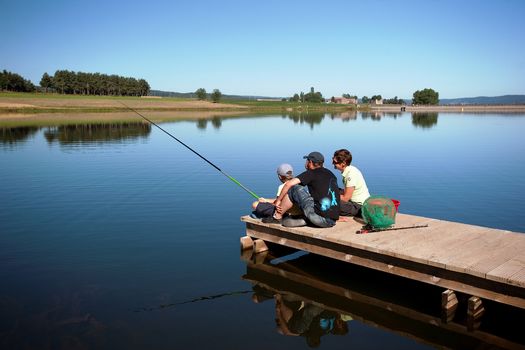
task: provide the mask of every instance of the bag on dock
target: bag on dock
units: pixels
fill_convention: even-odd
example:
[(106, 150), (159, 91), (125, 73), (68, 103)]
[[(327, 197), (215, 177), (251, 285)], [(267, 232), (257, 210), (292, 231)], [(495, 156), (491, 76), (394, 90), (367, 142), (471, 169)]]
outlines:
[(395, 223), (396, 210), (396, 206), (393, 201), (389, 198), (381, 196), (371, 196), (363, 203), (362, 210), (362, 216), (366, 224), (370, 226), (374, 229), (383, 229), (388, 228)]

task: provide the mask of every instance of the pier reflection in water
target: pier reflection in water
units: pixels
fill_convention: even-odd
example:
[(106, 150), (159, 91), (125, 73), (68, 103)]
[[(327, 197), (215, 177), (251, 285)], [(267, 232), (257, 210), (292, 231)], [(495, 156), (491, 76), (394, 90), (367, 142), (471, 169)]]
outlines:
[[(304, 337), (307, 344), (312, 347), (320, 346), (323, 337), (347, 335), (351, 337), (357, 334), (351, 330), (361, 326), (369, 326), (382, 329), (433, 347), (460, 349), (486, 348), (497, 349), (525, 349), (525, 337), (519, 325), (525, 315), (525, 311), (497, 303), (486, 302), (486, 312), (475, 330), (470, 329), (467, 320), (467, 296), (458, 295), (459, 305), (455, 317), (448, 322), (441, 316), (441, 288), (394, 277), (390, 275), (310, 254), (306, 254), (292, 260), (281, 262), (266, 252), (252, 255), (251, 250), (243, 253), (242, 258), (246, 263), (246, 274), (241, 277), (252, 284), (253, 293), (252, 300), (257, 303), (274, 301), (276, 313), (267, 317), (275, 317), (277, 331), (283, 335)], [(290, 250), (272, 246), (272, 255), (279, 251), (289, 253)]]

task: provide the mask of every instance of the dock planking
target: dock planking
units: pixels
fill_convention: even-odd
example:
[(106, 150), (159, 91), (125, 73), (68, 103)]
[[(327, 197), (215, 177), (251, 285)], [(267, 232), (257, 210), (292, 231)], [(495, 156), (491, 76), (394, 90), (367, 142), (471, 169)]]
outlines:
[(456, 291), (496, 301), (525, 309), (525, 234), (490, 228), (404, 214), (397, 214), (395, 227), (410, 227), (416, 225), (427, 225), (429, 227), (355, 234), (362, 227), (362, 223), (352, 218), (345, 222), (338, 222), (335, 227), (322, 229), (310, 227), (289, 228), (276, 224), (266, 224), (246, 216), (241, 217), (247, 228), (247, 236), (325, 256), (450, 289)]

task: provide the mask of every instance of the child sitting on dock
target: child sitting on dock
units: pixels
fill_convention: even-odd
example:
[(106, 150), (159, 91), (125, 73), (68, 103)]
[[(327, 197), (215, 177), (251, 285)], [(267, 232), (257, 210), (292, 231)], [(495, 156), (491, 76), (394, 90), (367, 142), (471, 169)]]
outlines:
[[(275, 208), (274, 204), (275, 198), (270, 198), (270, 199), (261, 197), (259, 200), (252, 203), (252, 210), (253, 208), (252, 216), (259, 218), (271, 217), (274, 214)], [(293, 169), (291, 165), (286, 163), (282, 163), (277, 169), (277, 174), (281, 184), (278, 188), (276, 196), (279, 196), (283, 187), (285, 182), (293, 178)], [(293, 206), (289, 213), (290, 216), (295, 217), (302, 216), (302, 212), (298, 206)]]
[(364, 178), (360, 170), (351, 164), (352, 160), (352, 155), (350, 151), (346, 149), (341, 149), (334, 152), (332, 163), (335, 169), (339, 170), (342, 174), (344, 189), (340, 189), (340, 216), (352, 216), (361, 217), (361, 209), (364, 201), (370, 197), (369, 191)]

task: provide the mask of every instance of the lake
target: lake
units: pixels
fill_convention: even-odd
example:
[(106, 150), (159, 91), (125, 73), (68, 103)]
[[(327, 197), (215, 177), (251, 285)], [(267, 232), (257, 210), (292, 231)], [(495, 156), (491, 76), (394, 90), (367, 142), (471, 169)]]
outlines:
[[(377, 305), (402, 305), (417, 314), (436, 314), (436, 306), (414, 301), (419, 296), (403, 295), (408, 286), (434, 296), (436, 290), (318, 257), (301, 254), (260, 264), (240, 256), (239, 239), (246, 232), (240, 216), (248, 214), (254, 197), (157, 128), (140, 122), (134, 123), (7, 128), (0, 129), (0, 348), (11, 349), (141, 348), (162, 349), (214, 348), (221, 349), (304, 349), (315, 346), (328, 349), (375, 348), (424, 349), (442, 345), (459, 348), (491, 341), (468, 338), (477, 332), (454, 336), (448, 328), (405, 319), (402, 313), (379, 309)], [(362, 171), (371, 193), (400, 200), (399, 212), (525, 233), (522, 198), (525, 194), (525, 138), (525, 114), (377, 113), (312, 114), (295, 115), (263, 115), (161, 123), (163, 127), (255, 193), (264, 197), (273, 197), (279, 183), (274, 171), (281, 162), (291, 163), (297, 175), (304, 169), (303, 155), (319, 150), (329, 162), (335, 149), (348, 148), (353, 154), (353, 164)], [(310, 311), (317, 328), (287, 335), (276, 320), (284, 308)], [(525, 344), (521, 331), (483, 330), (479, 332), (491, 332), (511, 344)], [(312, 280), (318, 289), (279, 277), (280, 268)], [(363, 298), (352, 305), (325, 290), (352, 290)]]

